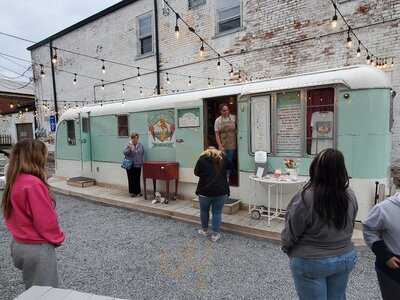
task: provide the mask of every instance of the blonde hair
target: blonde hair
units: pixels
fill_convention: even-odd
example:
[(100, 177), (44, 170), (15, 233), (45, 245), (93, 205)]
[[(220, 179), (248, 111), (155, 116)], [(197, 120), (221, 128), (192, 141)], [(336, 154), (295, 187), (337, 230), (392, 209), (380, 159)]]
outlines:
[(22, 173), (29, 174), (38, 177), (44, 183), (47, 185), (47, 176), (45, 167), (47, 159), (47, 147), (43, 142), (36, 140), (25, 140), (18, 142), (13, 148), (10, 157), (9, 164), (6, 176), (6, 185), (5, 187), (1, 205), (5, 218), (8, 218), (11, 214), (12, 209), (11, 194), (12, 189), (18, 175)]
[(204, 156), (211, 157), (214, 161), (218, 161), (218, 162), (222, 161), (223, 157), (223, 152), (219, 150), (214, 147), (209, 147), (204, 151), (202, 152), (200, 156)]
[(139, 134), (135, 132), (132, 132), (130, 136), (131, 140), (132, 139), (136, 137), (139, 138)]

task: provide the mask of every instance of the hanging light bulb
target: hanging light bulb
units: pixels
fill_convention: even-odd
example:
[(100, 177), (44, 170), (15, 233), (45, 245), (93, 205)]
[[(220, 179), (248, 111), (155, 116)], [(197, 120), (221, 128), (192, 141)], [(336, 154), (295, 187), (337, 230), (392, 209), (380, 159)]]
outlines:
[(337, 24), (338, 16), (337, 18), (336, 9), (336, 4), (335, 6), (335, 13), (333, 17), (332, 16), (331, 24), (332, 28), (336, 28)]
[(200, 57), (203, 57), (204, 55), (204, 49), (205, 51), (204, 46), (204, 42), (202, 38), (201, 40), (200, 55)]
[(233, 77), (234, 73), (233, 65), (232, 64), (230, 65), (231, 69), (229, 75), (230, 73), (230, 77)]
[(170, 81), (168, 71), (166, 74), (166, 80), (167, 84), (170, 84)]
[(105, 63), (104, 59), (101, 59), (102, 63), (102, 73), (105, 74), (106, 72), (105, 64), (103, 63)]
[(73, 84), (76, 85), (77, 81), (77, 73), (74, 73), (74, 75)]
[(211, 80), (212, 79), (208, 78), (208, 88), (211, 88), (212, 84), (211, 85)]
[(392, 58), (391, 66), (393, 69), (394, 65), (394, 58)]
[(140, 96), (143, 96), (143, 90), (141, 86), (140, 89)]
[(104, 80), (101, 80), (102, 85), (101, 86), (102, 90), (104, 90), (105, 89)]
[(192, 83), (192, 81), (191, 76), (188, 76), (188, 86), (190, 87)]
[(370, 64), (371, 62), (371, 58), (368, 52), (368, 49), (367, 52), (367, 59), (366, 57), (367, 64)]
[(179, 16), (176, 12), (176, 20), (175, 31), (176, 39), (179, 39), (180, 33), (178, 22), (179, 20)]
[(57, 63), (58, 59), (57, 52), (57, 48), (52, 48), (54, 49), (54, 53), (52, 59), (52, 63), (55, 64)]
[(122, 86), (122, 93), (125, 94), (126, 92), (125, 87), (125, 83), (123, 83)]
[(141, 79), (140, 71), (140, 67), (137, 67), (137, 80), (140, 81)]
[(226, 79), (224, 79), (224, 87), (226, 84)]
[(45, 76), (44, 68), (43, 64), (40, 64), (40, 74), (41, 78), (44, 78)]
[(221, 71), (221, 67), (220, 54), (218, 54), (217, 69), (219, 71)]
[(10, 103), (9, 105), (10, 109), (13, 109), (14, 108), (14, 104)]
[(352, 40), (350, 36), (350, 27), (348, 30), (347, 43), (346, 41), (347, 48), (351, 48), (352, 46)]
[(384, 64), (384, 68), (387, 68), (388, 66), (387, 60), (385, 57)]
[(241, 81), (242, 77), (241, 76), (241, 72), (239, 69), (238, 76), (238, 80)]
[(377, 62), (376, 59), (373, 58), (373, 56), (371, 56), (371, 64), (374, 66), (376, 66)]
[(356, 56), (359, 57), (361, 56), (361, 50), (360, 46), (361, 44), (359, 40), (359, 46), (358, 44), (357, 52)]

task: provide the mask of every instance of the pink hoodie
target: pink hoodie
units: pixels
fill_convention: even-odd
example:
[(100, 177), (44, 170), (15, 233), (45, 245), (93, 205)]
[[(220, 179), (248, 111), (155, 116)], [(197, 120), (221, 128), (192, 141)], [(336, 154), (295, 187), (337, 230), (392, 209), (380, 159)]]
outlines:
[(10, 217), (5, 220), (6, 225), (16, 241), (22, 243), (30, 244), (49, 243), (57, 246), (61, 245), (65, 238), (64, 234), (61, 229), (58, 223), (57, 214), (52, 200), (47, 187), (38, 177), (27, 174), (20, 174), (17, 178), (12, 188), (11, 194), (12, 210)]

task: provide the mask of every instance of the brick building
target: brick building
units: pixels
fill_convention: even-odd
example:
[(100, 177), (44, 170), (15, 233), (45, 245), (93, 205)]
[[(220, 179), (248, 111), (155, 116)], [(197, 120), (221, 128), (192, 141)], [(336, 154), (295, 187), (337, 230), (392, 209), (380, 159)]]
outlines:
[[(180, 36), (177, 41), (174, 32), (176, 21), (175, 15), (162, 1), (140, 0), (125, 0), (62, 31), (30, 47), (33, 63), (44, 65), (45, 77), (40, 76), (40, 67), (35, 65), (35, 94), (39, 102), (39, 120), (44, 127), (48, 125), (49, 109), (42, 106), (46, 103), (54, 108), (54, 98), (57, 98), (59, 112), (69, 105), (81, 105), (95, 101), (131, 100), (152, 95), (159, 79), (162, 93), (173, 93), (179, 91), (207, 88), (209, 84), (220, 85), (238, 78), (238, 69), (254, 79), (269, 78), (366, 63), (366, 54), (364, 50), (360, 58), (356, 56), (356, 45), (350, 49), (346, 48), (347, 28), (339, 16), (337, 28), (329, 25), (335, 10), (329, 0), (314, 1), (310, 0), (269, 1), (265, 0), (169, 0), (170, 5), (208, 42), (235, 66), (235, 77), (229, 78), (230, 66), (222, 60), (220, 72), (216, 69), (218, 57), (206, 48), (203, 57), (199, 56), (200, 41), (180, 23)], [(392, 81), (394, 90), (400, 92), (400, 0), (363, 0), (338, 0), (337, 5), (362, 42), (376, 55), (394, 60), (395, 65), (384, 70)], [(394, 98), (393, 155), (393, 161), (400, 160), (400, 104), (398, 95)], [(118, 62), (123, 64), (104, 63), (105, 74), (102, 73), (102, 62), (88, 57), (74, 54), (71, 51)], [(53, 76), (51, 70), (51, 46), (55, 47), (58, 59)], [(141, 79), (137, 80), (137, 70), (134, 66), (140, 67)], [(77, 73), (77, 84), (73, 85), (74, 73)], [(157, 73), (157, 58), (159, 58), (159, 72)], [(99, 79), (86, 79), (83, 75)], [(104, 80), (104, 90), (100, 79)]]

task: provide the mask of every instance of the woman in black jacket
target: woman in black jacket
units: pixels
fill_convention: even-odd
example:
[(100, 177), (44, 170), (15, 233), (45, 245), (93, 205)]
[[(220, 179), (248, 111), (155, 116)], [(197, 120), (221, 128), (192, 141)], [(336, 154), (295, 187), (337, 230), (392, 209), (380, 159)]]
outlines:
[(212, 231), (211, 240), (215, 242), (221, 238), (220, 230), (222, 211), (225, 201), (229, 196), (229, 186), (227, 178), (227, 169), (229, 169), (228, 162), (222, 152), (212, 147), (210, 147), (202, 153), (195, 166), (194, 174), (199, 177), (199, 180), (196, 192), (199, 198), (200, 208), (200, 216), (202, 228), (198, 230), (200, 234), (206, 236), (208, 235), (209, 211), (212, 210)]

